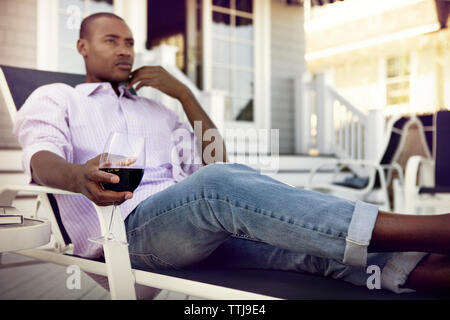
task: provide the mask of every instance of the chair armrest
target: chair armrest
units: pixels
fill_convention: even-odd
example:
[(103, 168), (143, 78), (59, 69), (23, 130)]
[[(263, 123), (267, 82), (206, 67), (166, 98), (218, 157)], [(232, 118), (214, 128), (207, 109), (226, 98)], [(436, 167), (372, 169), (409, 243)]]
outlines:
[[(111, 295), (113, 299), (134, 299), (136, 298), (134, 285), (135, 281), (131, 266), (128, 249), (127, 245), (116, 242), (107, 241), (103, 246), (107, 266), (107, 270)], [(11, 206), (18, 192), (29, 192), (37, 195), (48, 194), (59, 194), (74, 195), (78, 194), (64, 190), (36, 185), (5, 185), (0, 187), (0, 206)], [(119, 241), (127, 241), (126, 234), (125, 225), (119, 209), (119, 207), (113, 218), (112, 231), (115, 237)], [(98, 217), (102, 234), (106, 234), (109, 224), (109, 218), (111, 214), (112, 207), (101, 207), (94, 204), (95, 209)]]
[(0, 185), (0, 206), (11, 206), (18, 192), (27, 192), (38, 195), (43, 194), (76, 194), (65, 190), (58, 189), (37, 185)]
[[(323, 162), (313, 167), (310, 173), (308, 180), (308, 188), (313, 188), (313, 179), (318, 170), (326, 166), (332, 165), (336, 166), (340, 169), (347, 165), (369, 166), (376, 170), (381, 174), (383, 174), (382, 168), (377, 162), (369, 160), (365, 160), (343, 159), (338, 159), (334, 160), (331, 160)], [(368, 185), (364, 190), (368, 189), (367, 190), (371, 189), (375, 181), (375, 176), (371, 174)]]
[(405, 185), (405, 198), (412, 197), (418, 194), (419, 187), (417, 184), (417, 178), (419, 174), (419, 169), (422, 164), (428, 164), (432, 163), (432, 160), (416, 155), (417, 156), (412, 156), (408, 159), (405, 172), (404, 187)]

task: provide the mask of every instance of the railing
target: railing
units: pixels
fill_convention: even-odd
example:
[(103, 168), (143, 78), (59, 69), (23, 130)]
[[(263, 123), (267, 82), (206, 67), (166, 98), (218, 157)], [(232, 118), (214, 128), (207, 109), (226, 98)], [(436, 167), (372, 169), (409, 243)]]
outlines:
[(338, 158), (375, 160), (379, 154), (385, 129), (383, 112), (379, 110), (362, 111), (347, 100), (328, 84), (326, 73), (320, 73), (313, 76), (306, 74), (295, 81), (295, 104), (296, 152), (306, 154), (336, 155)]

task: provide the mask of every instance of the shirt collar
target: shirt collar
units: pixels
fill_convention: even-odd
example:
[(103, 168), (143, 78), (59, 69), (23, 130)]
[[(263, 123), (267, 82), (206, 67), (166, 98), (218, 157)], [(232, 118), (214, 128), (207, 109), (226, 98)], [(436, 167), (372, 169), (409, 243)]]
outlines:
[[(75, 88), (79, 91), (87, 96), (89, 96), (102, 91), (111, 91), (115, 93), (110, 83), (108, 82), (98, 82), (94, 83), (83, 83), (76, 86)], [(119, 88), (120, 96), (124, 95), (125, 96), (131, 99), (135, 99), (137, 97), (131, 93), (125, 86), (126, 85), (120, 85)]]

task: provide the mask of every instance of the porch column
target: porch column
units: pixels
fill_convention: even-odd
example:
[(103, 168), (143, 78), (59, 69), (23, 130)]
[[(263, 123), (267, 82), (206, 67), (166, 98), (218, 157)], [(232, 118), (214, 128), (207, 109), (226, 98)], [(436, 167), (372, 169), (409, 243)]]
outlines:
[(310, 124), (311, 120), (311, 102), (309, 88), (311, 80), (311, 75), (307, 73), (303, 73), (301, 77), (294, 79), (294, 110), (295, 150), (296, 154), (308, 154), (311, 141), (311, 128)]
[(383, 142), (385, 135), (385, 118), (382, 109), (373, 109), (369, 111), (367, 124), (366, 129), (364, 142), (365, 160), (370, 160), (377, 161), (381, 156), (383, 146)]
[(328, 72), (321, 72), (316, 75), (316, 103), (317, 125), (317, 143), (319, 154), (331, 154), (334, 152), (333, 143), (333, 133), (334, 129), (333, 124), (333, 108), (328, 93), (328, 87), (330, 83), (331, 74)]
[(132, 31), (135, 42), (134, 46), (136, 57), (138, 57), (140, 53), (144, 52), (146, 50), (147, 26), (147, 0), (135, 0), (131, 1), (127, 0), (114, 0), (114, 13), (118, 15), (123, 18)]

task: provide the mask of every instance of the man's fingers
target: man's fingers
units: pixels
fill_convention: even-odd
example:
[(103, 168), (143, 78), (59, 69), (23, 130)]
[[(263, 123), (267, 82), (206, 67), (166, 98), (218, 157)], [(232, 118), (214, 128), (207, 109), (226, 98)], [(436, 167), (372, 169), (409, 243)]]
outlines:
[(112, 174), (99, 170), (94, 170), (96, 171), (92, 171), (90, 176), (90, 180), (97, 182), (116, 183), (117, 183), (121, 180), (120, 179), (117, 175)]
[(135, 85), (137, 83), (143, 81), (153, 80), (156, 79), (157, 75), (152, 73), (144, 73), (146, 74), (137, 75), (128, 80), (127, 87), (128, 89)]
[(141, 81), (138, 85), (135, 90), (137, 91), (144, 86), (150, 86), (156, 88), (156, 82), (151, 80), (147, 80), (145, 81)]
[(133, 196), (131, 192), (118, 192), (107, 190), (102, 189), (100, 185), (96, 184), (95, 185), (91, 185), (88, 191), (91, 197), (91, 200), (98, 204), (105, 205), (110, 205), (114, 203), (121, 203), (129, 199)]

